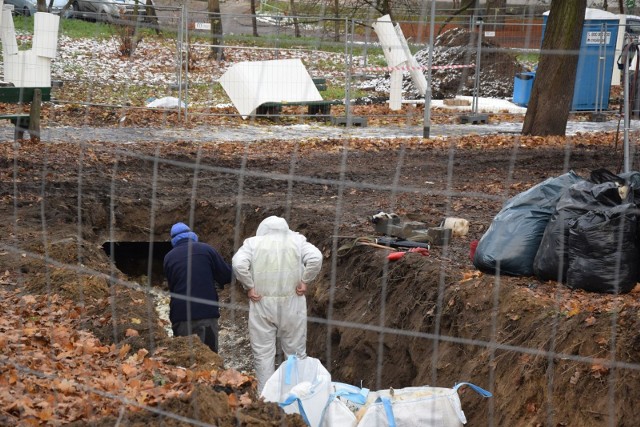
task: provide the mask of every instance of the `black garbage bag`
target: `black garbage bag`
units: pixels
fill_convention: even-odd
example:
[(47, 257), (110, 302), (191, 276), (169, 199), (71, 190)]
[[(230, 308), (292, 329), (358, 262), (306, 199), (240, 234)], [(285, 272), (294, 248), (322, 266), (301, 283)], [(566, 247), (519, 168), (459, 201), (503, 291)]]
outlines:
[[(556, 210), (546, 227), (533, 263), (533, 268), (535, 276), (542, 280), (553, 280), (565, 283), (569, 259), (568, 244), (570, 224), (578, 218), (591, 210), (600, 210), (620, 205), (624, 202), (632, 202), (633, 194), (628, 191), (619, 191), (625, 184), (624, 178), (621, 180), (604, 180), (599, 183), (584, 181), (579, 182), (571, 186), (560, 198), (556, 206)], [(625, 200), (622, 199), (621, 194), (625, 194)]]
[(640, 264), (638, 260), (640, 256), (637, 235), (637, 207), (630, 203), (613, 207), (607, 210), (591, 211), (579, 217), (570, 228), (569, 235), (569, 267), (567, 273), (567, 285), (572, 288), (595, 292), (616, 294), (629, 292), (636, 284), (640, 270)]
[(607, 182), (613, 182), (617, 183), (621, 186), (625, 186), (626, 182), (624, 178), (615, 174), (604, 168), (600, 168), (592, 171), (590, 174), (589, 182), (590, 181), (595, 184), (599, 184)]
[(497, 273), (518, 276), (533, 276), (533, 263), (546, 227), (551, 216), (556, 211), (556, 205), (562, 193), (573, 184), (584, 180), (571, 171), (558, 177), (548, 179), (508, 200), (493, 220), (489, 228), (479, 241), (473, 260), (475, 267), (486, 273)]
[(631, 193), (633, 194), (636, 201), (640, 200), (640, 172), (632, 171), (632, 172), (620, 174), (620, 177), (624, 179), (628, 183)]

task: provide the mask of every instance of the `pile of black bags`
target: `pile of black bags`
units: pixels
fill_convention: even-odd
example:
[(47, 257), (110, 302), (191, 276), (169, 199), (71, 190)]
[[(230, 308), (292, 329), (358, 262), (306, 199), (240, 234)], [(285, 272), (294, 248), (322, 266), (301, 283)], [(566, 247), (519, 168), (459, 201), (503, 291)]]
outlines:
[(592, 172), (588, 181), (571, 172), (545, 181), (507, 201), (479, 242), (474, 257), (474, 265), (480, 270), (487, 273), (520, 276), (535, 276), (542, 280), (553, 280), (565, 283), (572, 288), (604, 293), (625, 293), (632, 289), (640, 277), (640, 239), (638, 235), (638, 210), (634, 200), (640, 200), (640, 173), (636, 172), (618, 176), (604, 169), (599, 169)]

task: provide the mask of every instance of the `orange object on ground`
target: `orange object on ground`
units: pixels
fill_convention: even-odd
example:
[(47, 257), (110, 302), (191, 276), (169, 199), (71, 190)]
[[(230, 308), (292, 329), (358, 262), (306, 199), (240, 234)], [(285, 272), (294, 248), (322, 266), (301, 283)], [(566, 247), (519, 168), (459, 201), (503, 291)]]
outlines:
[(419, 254), (423, 256), (427, 256), (430, 254), (429, 253), (428, 249), (424, 248), (420, 248), (416, 247), (417, 248), (412, 248), (406, 251), (399, 251), (390, 253), (387, 257), (388, 260), (393, 261), (397, 260), (401, 258), (407, 253), (415, 253)]
[(394, 252), (389, 254), (387, 257), (387, 258), (389, 261), (393, 261), (397, 260), (401, 258), (405, 255), (406, 252), (402, 251), (397, 251), (399, 252)]

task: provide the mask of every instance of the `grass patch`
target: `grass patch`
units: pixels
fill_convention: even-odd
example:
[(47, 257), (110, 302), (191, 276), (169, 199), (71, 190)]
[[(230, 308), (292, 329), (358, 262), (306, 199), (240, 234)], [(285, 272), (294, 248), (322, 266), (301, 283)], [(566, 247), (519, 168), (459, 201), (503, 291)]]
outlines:
[[(81, 19), (73, 19), (61, 18), (59, 34), (75, 39), (89, 38), (93, 39), (102, 40), (110, 38), (119, 34), (120, 25), (98, 22), (94, 22)], [(14, 25), (18, 34), (24, 33), (33, 34), (34, 21), (33, 17), (25, 17), (17, 14), (14, 18)], [(146, 27), (142, 27), (138, 30), (146, 38), (158, 37), (152, 29)]]
[(526, 64), (537, 63), (539, 60), (539, 54), (537, 53), (521, 53), (516, 56), (516, 59), (518, 63), (522, 63)]
[(99, 22), (92, 22), (79, 19), (60, 19), (60, 32), (61, 34), (74, 39), (89, 38), (93, 38), (103, 40), (114, 36), (116, 32), (114, 27), (110, 24)]

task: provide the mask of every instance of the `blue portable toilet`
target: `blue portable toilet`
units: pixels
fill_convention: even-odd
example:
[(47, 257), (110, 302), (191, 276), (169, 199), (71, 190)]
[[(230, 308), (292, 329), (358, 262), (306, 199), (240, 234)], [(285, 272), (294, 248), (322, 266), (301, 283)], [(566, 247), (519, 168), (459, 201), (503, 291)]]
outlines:
[[(616, 14), (596, 9), (586, 8), (585, 19), (582, 35), (571, 111), (591, 111), (608, 109), (611, 80), (615, 63), (615, 52), (620, 19)], [(549, 12), (544, 12), (543, 17), (543, 39), (546, 27)]]

